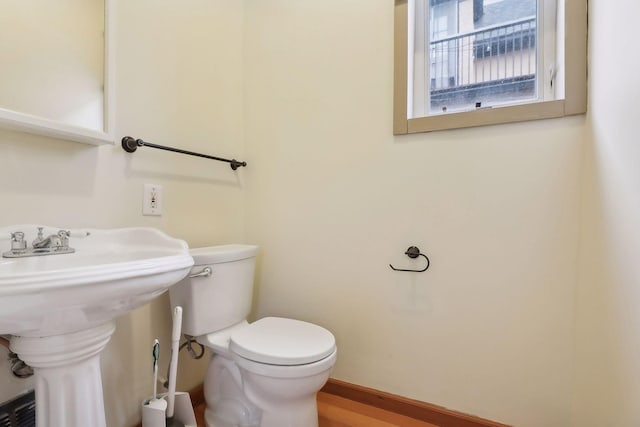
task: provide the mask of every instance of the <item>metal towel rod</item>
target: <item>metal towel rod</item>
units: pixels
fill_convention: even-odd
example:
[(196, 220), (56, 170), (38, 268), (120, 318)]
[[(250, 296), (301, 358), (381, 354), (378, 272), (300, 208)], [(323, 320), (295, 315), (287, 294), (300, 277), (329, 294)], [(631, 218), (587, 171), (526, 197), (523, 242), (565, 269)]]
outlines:
[(231, 170), (235, 170), (239, 167), (246, 167), (247, 163), (242, 161), (238, 161), (235, 159), (227, 159), (218, 157), (185, 150), (155, 144), (128, 136), (124, 136), (121, 141), (122, 147), (126, 152), (132, 153), (136, 151), (138, 147), (144, 146), (169, 151), (189, 155), (215, 160), (230, 163)]

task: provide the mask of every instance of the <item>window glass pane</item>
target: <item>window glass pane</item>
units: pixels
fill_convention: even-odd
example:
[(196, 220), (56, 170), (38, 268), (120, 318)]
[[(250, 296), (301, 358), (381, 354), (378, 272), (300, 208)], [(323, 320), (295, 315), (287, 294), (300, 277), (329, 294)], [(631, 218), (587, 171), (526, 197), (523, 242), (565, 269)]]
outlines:
[(538, 96), (537, 69), (538, 48), (537, 37), (538, 7), (537, 0), (429, 0), (428, 21), (428, 52), (424, 57), (428, 62), (425, 67), (429, 74), (428, 86), (429, 94), (427, 111), (433, 114), (536, 100)]

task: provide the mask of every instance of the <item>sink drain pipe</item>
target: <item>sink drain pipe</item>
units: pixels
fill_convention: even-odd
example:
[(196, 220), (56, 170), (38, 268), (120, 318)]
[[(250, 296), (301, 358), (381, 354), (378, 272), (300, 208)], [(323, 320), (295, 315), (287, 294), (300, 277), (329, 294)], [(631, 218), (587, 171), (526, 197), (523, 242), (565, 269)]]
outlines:
[[(187, 340), (179, 346), (178, 353), (186, 347), (191, 358), (196, 360), (200, 359), (204, 356), (205, 352), (205, 347), (201, 344), (196, 341), (195, 337), (183, 333), (183, 337)], [(169, 383), (169, 375), (170, 365), (167, 369), (167, 374), (166, 378), (159, 378), (162, 382), (162, 386), (166, 389), (168, 389)], [(194, 344), (199, 347), (199, 351), (197, 353), (193, 346)]]

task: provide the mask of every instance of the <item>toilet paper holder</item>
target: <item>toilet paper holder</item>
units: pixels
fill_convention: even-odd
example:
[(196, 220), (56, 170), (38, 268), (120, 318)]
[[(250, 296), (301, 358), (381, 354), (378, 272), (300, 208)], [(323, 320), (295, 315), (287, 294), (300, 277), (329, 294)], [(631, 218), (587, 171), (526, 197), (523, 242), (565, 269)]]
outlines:
[(424, 257), (427, 262), (426, 266), (421, 270), (413, 269), (402, 269), (396, 268), (391, 264), (389, 264), (390, 268), (395, 271), (416, 272), (423, 272), (428, 269), (430, 265), (430, 261), (428, 257), (420, 251), (419, 247), (414, 246), (410, 246), (405, 253), (408, 257), (414, 259), (420, 256)]

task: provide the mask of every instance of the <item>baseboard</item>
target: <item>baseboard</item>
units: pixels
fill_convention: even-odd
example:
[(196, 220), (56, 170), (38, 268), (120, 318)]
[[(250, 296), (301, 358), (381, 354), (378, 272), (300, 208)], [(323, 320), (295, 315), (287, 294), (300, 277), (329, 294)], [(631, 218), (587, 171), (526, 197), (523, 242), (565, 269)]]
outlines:
[(373, 389), (330, 378), (321, 391), (375, 407), (442, 427), (509, 427), (508, 425), (499, 423), (451, 410), (440, 406), (434, 405)]

